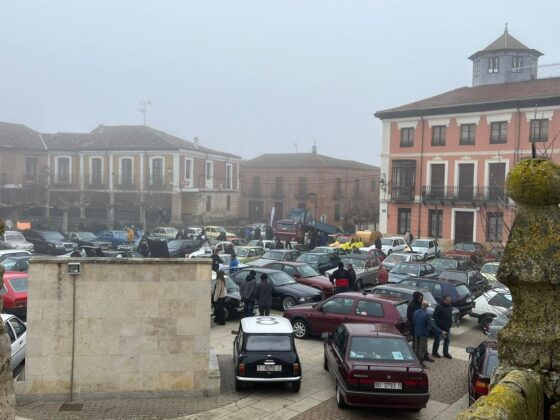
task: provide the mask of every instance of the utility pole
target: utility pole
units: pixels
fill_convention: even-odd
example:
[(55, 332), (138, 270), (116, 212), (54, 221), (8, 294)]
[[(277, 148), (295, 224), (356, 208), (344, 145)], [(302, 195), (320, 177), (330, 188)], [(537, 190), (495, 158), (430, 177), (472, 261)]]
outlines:
[(151, 100), (141, 100), (139, 104), (140, 108), (139, 106), (138, 111), (142, 113), (143, 117), (143, 125), (146, 126), (147, 118), (147, 106), (151, 106), (152, 105)]

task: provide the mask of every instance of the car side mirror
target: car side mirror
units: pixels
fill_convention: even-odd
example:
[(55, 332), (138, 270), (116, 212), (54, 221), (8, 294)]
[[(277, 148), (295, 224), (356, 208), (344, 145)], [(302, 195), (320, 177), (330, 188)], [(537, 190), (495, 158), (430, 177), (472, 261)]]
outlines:
[(321, 339), (325, 340), (331, 338), (332, 334), (333, 333), (323, 332), (321, 335)]
[(474, 354), (476, 351), (477, 350), (473, 347), (467, 347), (466, 350), (466, 352), (470, 354)]
[(231, 334), (233, 335), (237, 335), (238, 331), (234, 330), (231, 330)]

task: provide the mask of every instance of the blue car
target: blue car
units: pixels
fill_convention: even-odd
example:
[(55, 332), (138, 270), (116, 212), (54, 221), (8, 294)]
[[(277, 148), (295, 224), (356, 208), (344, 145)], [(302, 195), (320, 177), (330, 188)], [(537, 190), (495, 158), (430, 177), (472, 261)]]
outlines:
[(113, 249), (117, 249), (118, 245), (128, 244), (127, 237), (127, 233), (124, 231), (112, 230), (114, 231), (102, 231), (97, 233), (97, 237), (102, 240), (111, 242)]

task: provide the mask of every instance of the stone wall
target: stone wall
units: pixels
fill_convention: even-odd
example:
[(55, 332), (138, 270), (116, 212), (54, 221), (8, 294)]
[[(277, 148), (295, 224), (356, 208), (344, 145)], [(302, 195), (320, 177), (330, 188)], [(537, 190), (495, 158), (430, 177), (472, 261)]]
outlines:
[[(17, 385), (18, 398), (41, 396), (45, 397), (84, 398), (117, 393), (135, 394), (140, 393), (191, 393), (197, 395), (207, 395), (219, 392), (219, 376), (209, 370), (210, 336), (210, 263), (178, 259), (75, 259), (33, 258), (29, 272), (28, 330), (25, 383)], [(68, 274), (68, 262), (80, 262), (82, 272), (77, 275)]]

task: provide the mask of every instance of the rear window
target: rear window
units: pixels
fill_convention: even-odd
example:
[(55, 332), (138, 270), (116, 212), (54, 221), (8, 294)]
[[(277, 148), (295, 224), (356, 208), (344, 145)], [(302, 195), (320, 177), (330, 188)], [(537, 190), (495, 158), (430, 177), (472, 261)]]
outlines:
[(399, 274), (405, 274), (411, 276), (416, 276), (418, 273), (418, 266), (414, 265), (406, 264), (401, 264), (403, 263), (396, 265), (391, 271), (392, 273)]
[(411, 243), (411, 247), (416, 247), (427, 248), (429, 247), (429, 243), (428, 241), (420, 240), (415, 240)]
[(400, 338), (363, 337), (352, 337), (349, 349), (349, 359), (360, 361), (373, 360), (400, 361), (413, 361), (414, 357), (410, 348), (406, 341)]
[(291, 231), (295, 232), (296, 230), (296, 224), (279, 223), (276, 225), (276, 229), (279, 230)]
[(469, 289), (464, 285), (459, 285), (455, 287), (455, 288), (459, 297), (461, 297), (461, 298), (469, 295), (470, 293)]
[(467, 281), (466, 280), (466, 273), (460, 272), (454, 272), (449, 271), (442, 273), (439, 278), (446, 279), (457, 280), (463, 282)]
[(483, 375), (490, 377), (492, 376), (498, 362), (498, 354), (493, 352), (488, 354), (487, 359), (486, 365), (484, 369)]
[(9, 282), (14, 291), (19, 292), (23, 292), (28, 290), (28, 278), (17, 278), (13, 279), (10, 279)]
[(384, 263), (387, 263), (396, 264), (407, 260), (407, 257), (405, 255), (393, 254), (389, 256), (384, 260)]
[(407, 319), (407, 309), (408, 305), (407, 302), (403, 302), (396, 305), (395, 306), (400, 315), (402, 319)]
[(249, 335), (247, 339), (246, 348), (247, 351), (261, 351), (265, 352), (274, 351), (292, 351), (292, 339), (290, 335), (271, 335)]

